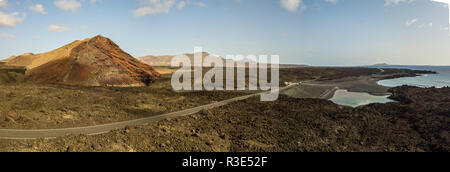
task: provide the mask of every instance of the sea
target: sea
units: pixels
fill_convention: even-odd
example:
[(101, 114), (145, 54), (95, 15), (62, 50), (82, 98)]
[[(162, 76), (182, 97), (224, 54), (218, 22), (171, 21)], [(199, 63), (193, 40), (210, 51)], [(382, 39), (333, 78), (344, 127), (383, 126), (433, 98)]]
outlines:
[[(379, 81), (378, 84), (389, 87), (395, 87), (404, 85), (415, 86), (424, 88), (435, 87), (437, 88), (448, 87), (450, 86), (450, 66), (394, 66), (391, 65), (387, 66), (377, 66), (377, 68), (396, 68), (416, 70), (425, 70), (434, 71), (438, 74), (428, 74), (415, 77), (409, 77), (392, 79), (384, 80)], [(349, 92), (346, 90), (338, 90), (335, 94), (333, 98), (330, 100), (337, 104), (345, 106), (357, 107), (374, 103), (383, 103), (392, 102), (393, 100), (389, 99), (388, 96), (377, 96), (371, 95), (367, 93), (359, 93)]]
[(428, 70), (437, 72), (439, 74), (430, 74), (422, 75), (417, 77), (413, 77), (399, 78), (379, 81), (378, 84), (385, 86), (391, 87), (395, 87), (405, 85), (421, 87), (426, 88), (431, 87), (435, 87), (439, 88), (446, 87), (450, 86), (450, 66), (389, 66), (389, 68), (403, 68), (415, 70)]

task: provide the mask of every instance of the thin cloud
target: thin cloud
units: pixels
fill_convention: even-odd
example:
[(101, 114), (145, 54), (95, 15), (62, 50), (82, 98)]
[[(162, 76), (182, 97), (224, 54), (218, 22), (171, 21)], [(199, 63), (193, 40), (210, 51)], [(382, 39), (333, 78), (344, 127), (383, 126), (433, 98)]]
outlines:
[(385, 6), (390, 6), (397, 5), (401, 3), (411, 3), (415, 1), (416, 0), (385, 0)]
[[(448, 8), (449, 8), (449, 26), (450, 24), (450, 0), (433, 0), (431, 1), (443, 3), (446, 5), (443, 7)], [(450, 36), (450, 31), (449, 34)]]
[(64, 26), (56, 25), (51, 25), (48, 27), (48, 31), (53, 32), (66, 32), (70, 30), (70, 28)]
[(26, 16), (26, 14), (25, 13), (21, 14), (17, 12), (15, 12), (8, 14), (4, 13), (0, 11), (0, 27), (9, 27), (11, 28), (15, 27), (17, 23), (23, 22)]
[(327, 2), (336, 4), (338, 1), (339, 0), (324, 0)]
[(133, 14), (138, 17), (140, 17), (152, 14), (167, 13), (173, 8), (176, 2), (176, 0), (144, 0), (142, 1), (143, 7), (137, 9), (133, 11)]
[(134, 16), (138, 17), (142, 17), (147, 15), (160, 14), (165, 14), (169, 13), (171, 9), (175, 8), (179, 10), (180, 10), (189, 5), (194, 5), (200, 7), (208, 7), (205, 3), (197, 1), (189, 0), (185, 0), (179, 1), (177, 4), (177, 0), (141, 0), (141, 7), (137, 9), (132, 12)]
[(7, 8), (7, 6), (8, 0), (0, 0), (0, 8)]
[(177, 8), (178, 9), (182, 9), (186, 6), (186, 2), (184, 1), (182, 1), (178, 3)]
[(69, 11), (74, 12), (79, 8), (81, 7), (81, 3), (79, 1), (75, 0), (56, 0), (58, 1), (54, 1), (54, 5), (60, 9), (64, 11)]
[(418, 19), (416, 18), (414, 19), (408, 20), (405, 22), (405, 26), (408, 27), (409, 27), (414, 24), (418, 22)]
[(11, 34), (0, 34), (0, 38), (5, 39), (12, 40), (16, 39), (16, 36)]
[(43, 14), (47, 13), (46, 12), (43, 5), (41, 4), (38, 4), (30, 6), (30, 10), (31, 10), (38, 13)]
[(206, 4), (202, 2), (198, 2), (194, 4), (197, 6), (200, 7), (206, 7)]
[(290, 12), (302, 11), (306, 9), (306, 5), (304, 4), (302, 0), (280, 0), (281, 6), (285, 9)]

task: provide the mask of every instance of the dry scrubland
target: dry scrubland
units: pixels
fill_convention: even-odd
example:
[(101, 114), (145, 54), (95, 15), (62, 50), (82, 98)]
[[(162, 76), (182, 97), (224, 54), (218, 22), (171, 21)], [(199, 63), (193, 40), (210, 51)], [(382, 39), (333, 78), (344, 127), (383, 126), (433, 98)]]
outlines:
[(0, 124), (0, 128), (9, 128), (38, 129), (65, 128), (96, 125), (142, 118), (190, 108), (243, 95), (245, 93), (233, 92), (182, 92), (178, 93), (171, 90), (169, 78), (163, 78), (148, 87), (128, 88), (90, 87), (44, 84), (29, 84), (25, 83), (0, 85)]
[[(142, 126), (131, 127), (96, 136), (68, 136), (52, 140), (46, 140), (12, 141), (0, 140), (0, 151), (135, 151), (154, 151), (158, 152), (175, 151), (198, 151), (202, 152), (219, 151), (235, 151), (239, 152), (258, 151), (391, 151), (439, 151), (448, 152), (450, 148), (448, 130), (450, 101), (448, 97), (450, 89), (425, 89), (410, 87), (392, 89), (393, 98), (400, 102), (383, 105), (377, 104), (354, 109), (336, 105), (326, 100), (312, 99), (298, 99), (282, 96), (278, 101), (262, 103), (256, 98), (233, 103), (224, 107), (200, 112), (191, 116), (166, 120)], [(425, 95), (420, 97), (414, 95)]]
[[(198, 92), (176, 92), (172, 90), (170, 82), (170, 74), (163, 75), (147, 87), (132, 87), (128, 88), (114, 87), (95, 87), (79, 86), (56, 84), (35, 84), (26, 82), (22, 82), (24, 77), (20, 72), (14, 72), (5, 69), (6, 72), (0, 73), (0, 76), (9, 76), (3, 77), (0, 89), (0, 127), (11, 129), (40, 129), (65, 128), (96, 125), (129, 120), (158, 115), (190, 108), (247, 94), (249, 92), (221, 91), (208, 92), (204, 91)], [(281, 69), (281, 82), (288, 81), (308, 80), (310, 73), (316, 72), (320, 68), (299, 68), (295, 69)], [(366, 75), (377, 70), (361, 68), (349, 68), (345, 69), (337, 68), (325, 68), (313, 76), (316, 78), (322, 78), (327, 77), (332, 74), (335, 77), (346, 77), (345, 70), (360, 71), (361, 75)], [(160, 67), (156, 70), (167, 71), (174, 71), (175, 69)], [(205, 68), (203, 72), (209, 71), (209, 68)], [(293, 70), (298, 72), (290, 72)], [(356, 76), (352, 72), (352, 76)]]
[[(257, 98), (236, 102), (220, 108), (204, 111), (191, 116), (166, 120), (142, 126), (131, 127), (96, 136), (69, 136), (48, 140), (0, 140), (0, 151), (160, 151), (299, 151), (449, 151), (449, 122), (450, 93), (449, 89), (423, 89), (411, 87), (403, 87), (390, 90), (398, 102), (386, 104), (377, 104), (354, 109), (336, 105), (326, 100), (293, 98), (285, 96), (274, 102), (261, 102)], [(149, 87), (126, 88), (70, 86), (66, 85), (22, 83), (24, 77), (9, 70), (0, 74), (1, 83), (0, 88), (0, 128), (61, 128), (92, 125), (134, 119), (176, 111), (238, 96), (247, 93), (231, 92), (173, 92), (170, 86), (169, 75), (165, 75), (152, 83)], [(364, 68), (323, 68), (303, 67), (300, 68), (281, 69), (281, 82), (315, 80), (322, 82), (349, 77), (363, 77), (380, 74), (380, 70)], [(413, 76), (414, 72), (406, 70), (385, 70), (386, 77)], [(174, 71), (168, 68), (154, 68), (158, 70)]]

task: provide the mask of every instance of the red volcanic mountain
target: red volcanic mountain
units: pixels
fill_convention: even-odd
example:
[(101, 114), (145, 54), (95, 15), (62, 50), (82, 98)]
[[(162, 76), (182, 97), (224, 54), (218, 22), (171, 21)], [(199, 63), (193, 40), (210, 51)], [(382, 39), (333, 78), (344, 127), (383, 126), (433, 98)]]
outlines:
[(125, 87), (134, 86), (142, 86), (149, 85), (155, 79), (161, 75), (150, 66), (141, 62), (122, 50), (119, 46), (109, 39), (101, 36), (91, 38), (80, 41), (76, 41), (50, 52), (41, 54), (26, 54), (8, 59), (7, 65), (12, 66), (23, 66), (27, 68), (26, 77), (28, 82), (41, 83), (60, 83), (74, 85), (97, 86), (121, 86)]

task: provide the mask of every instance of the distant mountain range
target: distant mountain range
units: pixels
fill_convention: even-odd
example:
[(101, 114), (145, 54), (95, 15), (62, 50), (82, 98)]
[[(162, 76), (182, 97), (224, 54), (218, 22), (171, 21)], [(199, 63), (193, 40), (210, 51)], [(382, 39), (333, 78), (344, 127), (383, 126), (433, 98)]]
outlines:
[[(150, 56), (146, 56), (137, 58), (139, 60), (149, 65), (154, 66), (166, 67), (170, 67), (171, 65), (172, 59), (177, 56), (176, 55), (156, 56), (148, 55)], [(202, 62), (209, 56), (215, 59), (216, 60), (221, 61), (224, 65), (228, 62), (235, 62), (234, 60), (226, 59), (225, 58), (213, 55), (207, 52), (201, 52), (203, 53), (186, 54), (182, 54), (188, 57), (191, 63), (191, 66), (196, 66), (194, 63), (194, 59), (195, 55), (201, 55), (202, 57)], [(250, 64), (254, 64), (254, 65), (258, 64), (256, 61), (247, 59)], [(200, 66), (204, 66), (203, 64)]]
[[(152, 66), (168, 67), (171, 66), (172, 59), (175, 57), (176, 57), (176, 55), (156, 56), (148, 55), (150, 56), (146, 56), (137, 58), (140, 61)], [(221, 57), (214, 56), (206, 52), (202, 52), (204, 53), (187, 54), (183, 54), (185, 55), (190, 59), (191, 63), (192, 66), (196, 66), (194, 64), (194, 59), (195, 55), (201, 55), (203, 62), (206, 57), (210, 56), (217, 59), (218, 60), (222, 61), (225, 64), (227, 60)]]
[(389, 64), (385, 63), (381, 63), (372, 65), (370, 66), (389, 66)]
[[(52, 51), (40, 54), (27, 53), (17, 56), (13, 56), (1, 61), (0, 63), (12, 67), (22, 67), (26, 69), (25, 76), (25, 81), (36, 83), (57, 83), (73, 85), (96, 86), (118, 86), (123, 87), (148, 85), (157, 78), (162, 76), (150, 66), (160, 66), (169, 67), (174, 56), (148, 56), (135, 58), (122, 50), (119, 46), (109, 39), (99, 35), (94, 37), (83, 40), (78, 40)], [(185, 54), (190, 60), (194, 67), (194, 55), (202, 55), (203, 59), (211, 55), (206, 52), (199, 54)], [(228, 62), (235, 62), (235, 61), (216, 56), (211, 56), (221, 61), (225, 64)], [(281, 68), (305, 67), (305, 65), (280, 65)], [(249, 60), (249, 64), (259, 64), (255, 61)]]
[(26, 68), (26, 80), (30, 82), (39, 83), (60, 83), (74, 85), (99, 86), (140, 86), (149, 85), (155, 79), (161, 75), (150, 66), (141, 62), (122, 50), (119, 46), (109, 39), (99, 35), (95, 37), (86, 39), (81, 41), (75, 41), (62, 47), (46, 53), (38, 54), (27, 53), (19, 56), (11, 57), (5, 60), (7, 66), (22, 66)]

